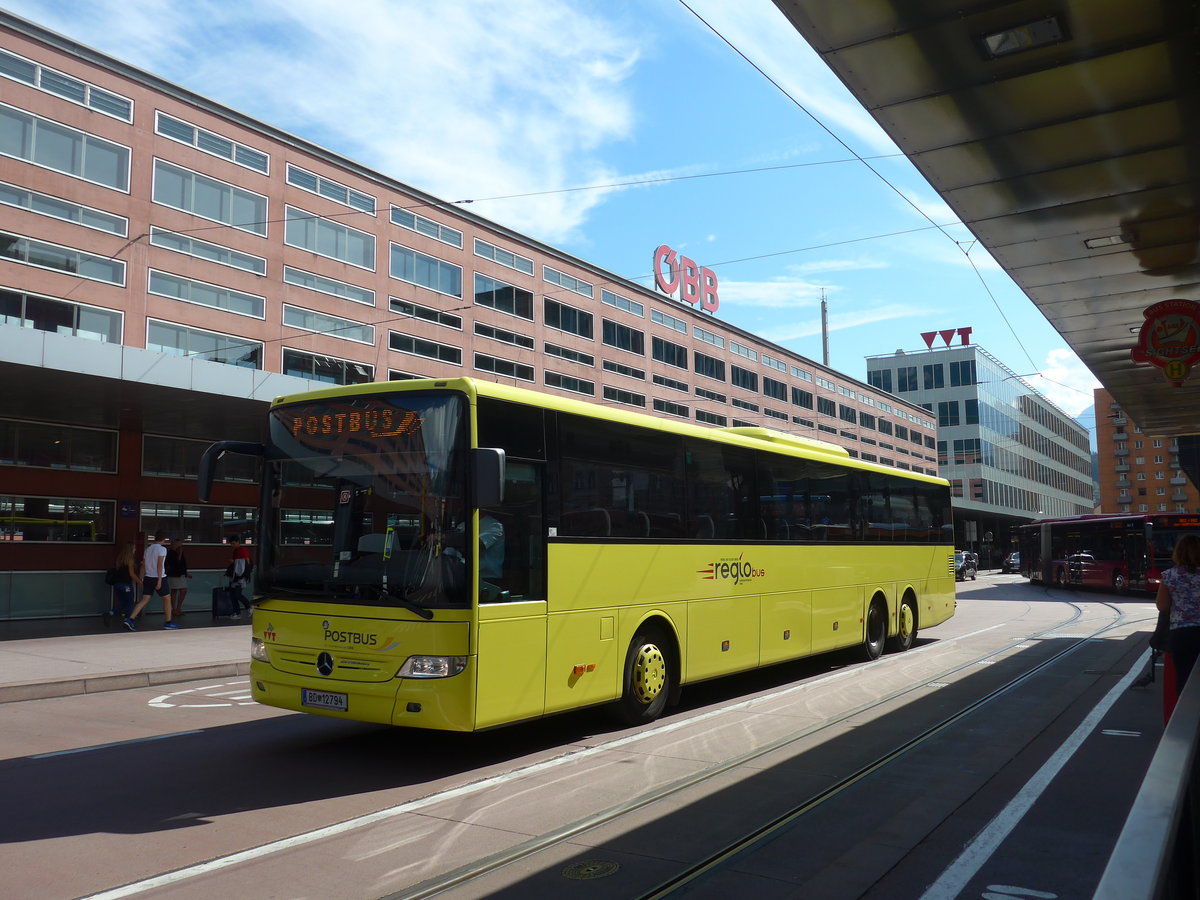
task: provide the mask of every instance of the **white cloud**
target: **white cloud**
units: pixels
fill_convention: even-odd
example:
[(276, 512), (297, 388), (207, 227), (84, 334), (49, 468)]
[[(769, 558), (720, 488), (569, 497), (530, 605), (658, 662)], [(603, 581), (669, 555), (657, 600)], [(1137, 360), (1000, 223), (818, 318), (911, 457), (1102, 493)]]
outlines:
[(768, 281), (740, 281), (723, 278), (719, 280), (718, 291), (722, 306), (784, 308), (808, 307), (819, 303), (822, 285), (802, 279), (782, 277)]
[(1041, 377), (1033, 376), (1025, 379), (1061, 409), (1072, 416), (1078, 416), (1094, 403), (1093, 389), (1101, 387), (1100, 383), (1071, 350), (1060, 348), (1049, 351), (1040, 373)]
[[(841, 331), (926, 314), (931, 310), (926, 306), (916, 306), (905, 304), (886, 304), (875, 307), (831, 312), (828, 318), (828, 328), (830, 332)], [(822, 330), (819, 312), (815, 317), (803, 321), (762, 326), (758, 330), (764, 337), (777, 343), (782, 343), (820, 335)]]
[(828, 67), (775, 6), (769, 2), (728, 3), (723, 0), (693, 0), (696, 11), (731, 44), (762, 69), (811, 114), (849, 144), (865, 155), (876, 153), (890, 154), (899, 152), (896, 146), (860, 104), (854, 99)]
[(788, 267), (788, 271), (796, 274), (821, 273), (839, 271), (860, 271), (868, 269), (881, 269), (890, 267), (890, 263), (882, 260), (859, 257), (857, 258), (820, 260), (807, 263), (803, 263)]
[[(334, 8), (325, 0), (260, 0), (250, 3), (104, 0), (61, 7), (52, 3), (16, 1), (13, 11), (111, 54), (450, 201), (535, 192), (617, 180), (598, 153), (606, 144), (630, 137), (635, 120), (626, 82), (640, 57), (643, 39), (632, 25), (556, 0), (525, 0), (517, 6), (497, 0), (440, 0), (435, 5), (411, 0), (343, 0)], [(605, 191), (587, 191), (472, 204), (472, 210), (547, 241), (563, 242), (579, 228)]]

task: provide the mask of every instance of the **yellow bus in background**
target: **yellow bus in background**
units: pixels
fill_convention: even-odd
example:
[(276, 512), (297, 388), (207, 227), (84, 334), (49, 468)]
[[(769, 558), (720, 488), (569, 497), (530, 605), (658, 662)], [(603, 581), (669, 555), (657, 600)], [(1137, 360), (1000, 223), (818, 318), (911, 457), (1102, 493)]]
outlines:
[(607, 703), (631, 724), (655, 719), (685, 684), (847, 647), (861, 646), (867, 658), (911, 647), (919, 627), (937, 625), (954, 612), (953, 530), (947, 481), (859, 461), (837, 446), (760, 428), (710, 428), (460, 377), (337, 387), (276, 399), (270, 411), (267, 444), (220, 442), (207, 450), (200, 468), (201, 499), (207, 499), (218, 458), (226, 452), (259, 453), (266, 459), (255, 572), (251, 686), (259, 703), (335, 717), (424, 728), (469, 731)]

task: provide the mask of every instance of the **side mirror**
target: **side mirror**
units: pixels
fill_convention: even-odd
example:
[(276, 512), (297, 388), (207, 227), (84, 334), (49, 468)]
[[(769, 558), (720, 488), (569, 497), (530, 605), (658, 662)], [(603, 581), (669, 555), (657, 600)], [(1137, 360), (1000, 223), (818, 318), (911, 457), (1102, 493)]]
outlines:
[(198, 471), (198, 497), (201, 502), (209, 502), (217, 463), (226, 452), (232, 452), (248, 455), (265, 456), (265, 446), (260, 443), (231, 441), (221, 441), (211, 445), (205, 450), (200, 459)]
[(471, 505), (476, 508), (497, 506), (503, 503), (506, 459), (505, 451), (500, 448), (475, 448), (470, 451), (471, 485)]

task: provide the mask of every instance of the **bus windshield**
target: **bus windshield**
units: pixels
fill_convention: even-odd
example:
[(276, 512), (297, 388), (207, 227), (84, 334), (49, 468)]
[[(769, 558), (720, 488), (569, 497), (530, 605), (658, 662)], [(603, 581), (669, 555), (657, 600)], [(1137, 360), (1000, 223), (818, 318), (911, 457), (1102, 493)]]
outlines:
[(270, 415), (270, 532), (263, 554), (262, 586), (280, 596), (301, 596), (359, 604), (403, 606), (424, 611), (427, 607), (466, 605), (470, 546), (463, 538), (466, 523), (465, 486), (466, 425), (462, 395), (399, 393), (340, 398), (336, 397), (276, 408)]

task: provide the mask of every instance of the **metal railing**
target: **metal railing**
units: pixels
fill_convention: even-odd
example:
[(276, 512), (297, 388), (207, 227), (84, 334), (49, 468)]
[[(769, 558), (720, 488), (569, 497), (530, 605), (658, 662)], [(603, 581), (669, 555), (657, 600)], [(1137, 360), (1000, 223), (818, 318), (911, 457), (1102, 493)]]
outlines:
[(1094, 896), (1094, 900), (1179, 900), (1196, 897), (1200, 881), (1200, 798), (1200, 780), (1196, 779), (1197, 741), (1200, 736), (1200, 672), (1189, 678), (1154, 755)]

